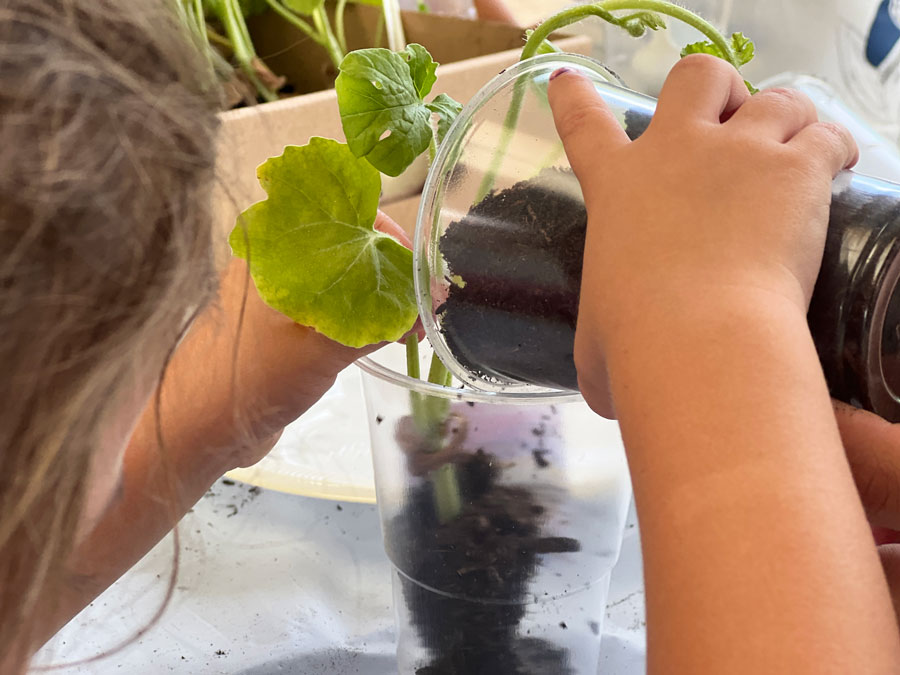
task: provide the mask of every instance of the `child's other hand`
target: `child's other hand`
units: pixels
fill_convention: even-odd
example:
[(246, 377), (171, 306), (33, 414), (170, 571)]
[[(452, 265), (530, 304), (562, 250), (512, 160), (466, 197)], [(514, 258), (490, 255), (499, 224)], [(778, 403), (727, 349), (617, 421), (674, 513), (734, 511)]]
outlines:
[(874, 414), (834, 400), (834, 410), (847, 458), (861, 501), (874, 532), (886, 578), (890, 588), (895, 611), (900, 618), (900, 457), (900, 424), (892, 424)]
[(672, 70), (662, 90), (656, 114), (645, 134), (631, 143), (589, 81), (575, 72), (563, 72), (552, 79), (549, 94), (559, 132), (584, 193), (589, 218), (575, 354), (582, 394), (598, 413), (612, 417), (604, 354), (628, 348), (629, 328), (641, 324), (645, 330), (666, 313), (687, 312), (703, 303), (708, 308), (726, 308), (746, 300), (789, 303), (804, 316), (821, 261), (834, 175), (855, 163), (858, 151), (850, 134), (840, 126), (818, 122), (814, 105), (802, 94), (787, 90), (769, 90), (750, 97), (739, 73), (723, 60), (696, 54), (680, 61)]
[[(333, 384), (338, 373), (360, 357), (377, 349), (381, 344), (358, 349), (343, 346), (307, 327), (297, 324), (262, 301), (248, 276), (245, 262), (236, 258), (231, 260), (223, 276), (218, 300), (199, 316), (173, 358), (163, 390), (164, 410), (163, 424), (172, 435), (195, 446), (208, 448), (223, 471), (256, 463), (272, 448), (284, 427), (310, 408)], [(380, 211), (375, 226), (410, 247), (409, 239), (400, 227)]]
[(853, 476), (869, 521), (873, 526), (900, 531), (900, 424), (893, 424), (874, 414), (834, 400), (834, 409), (842, 441)]

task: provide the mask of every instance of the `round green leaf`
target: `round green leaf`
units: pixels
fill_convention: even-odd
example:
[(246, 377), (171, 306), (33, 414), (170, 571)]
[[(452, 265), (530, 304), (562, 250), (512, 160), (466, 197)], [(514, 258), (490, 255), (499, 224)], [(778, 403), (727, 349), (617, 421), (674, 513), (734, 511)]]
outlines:
[(358, 50), (348, 54), (342, 62), (335, 84), (343, 129), (351, 149), (356, 156), (365, 158), (381, 172), (391, 176), (398, 176), (421, 154), (428, 148), (433, 134), (430, 121), (432, 115), (423, 100), (435, 82), (437, 65), (423, 47), (413, 44), (399, 54), (380, 48)]
[(250, 207), (240, 217), (229, 239), (235, 255), (248, 261), (251, 276), (264, 302), (294, 320), (346, 345), (356, 347), (402, 338), (417, 318), (411, 252), (391, 237), (374, 229), (381, 188), (381, 176), (367, 161), (355, 157), (346, 145), (314, 136), (306, 146), (287, 146), (281, 156), (270, 159), (258, 168), (259, 179), (269, 198)]

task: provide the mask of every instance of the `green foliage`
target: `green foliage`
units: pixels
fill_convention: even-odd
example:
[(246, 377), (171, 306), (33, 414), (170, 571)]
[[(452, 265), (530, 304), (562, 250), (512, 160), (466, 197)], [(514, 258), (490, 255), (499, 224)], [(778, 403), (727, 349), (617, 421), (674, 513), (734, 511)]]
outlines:
[[(731, 35), (730, 45), (740, 66), (746, 65), (755, 57), (755, 48), (754, 43), (740, 32), (736, 32)], [(727, 60), (728, 58), (717, 45), (709, 41), (699, 41), (688, 45), (683, 48), (681, 52), (682, 58), (690, 54), (700, 53), (709, 54)], [(745, 80), (745, 83), (751, 93), (756, 93), (758, 90), (749, 82)]]
[(284, 5), (294, 12), (309, 16), (313, 15), (315, 11), (321, 8), (324, 4), (324, 0), (282, 0)]
[(244, 17), (251, 17), (265, 12), (268, 8), (268, 3), (264, 0), (239, 0), (239, 4)]
[(438, 134), (437, 139), (439, 143), (443, 141), (453, 122), (462, 110), (462, 105), (446, 94), (442, 93), (426, 104), (430, 111), (438, 115)]
[(357, 157), (364, 157), (382, 173), (397, 177), (420, 155), (428, 148), (433, 136), (431, 113), (439, 114), (440, 124), (445, 131), (461, 108), (445, 95), (428, 104), (425, 100), (435, 82), (437, 64), (423, 46), (413, 43), (400, 53), (380, 48), (358, 50), (347, 55), (341, 64), (340, 73), (335, 84), (343, 128), (350, 148)]
[(266, 303), (294, 320), (348, 346), (357, 347), (401, 338), (411, 327), (417, 315), (414, 291), (411, 252), (390, 236), (374, 230), (382, 178), (369, 163), (354, 156), (346, 145), (314, 136), (306, 147), (288, 146), (281, 156), (270, 159), (258, 168), (259, 179), (269, 198), (246, 209), (229, 237), (234, 254), (247, 260), (257, 290)]
[(620, 17), (614, 21), (628, 32), (632, 37), (642, 37), (647, 30), (655, 31), (666, 28), (666, 24), (662, 16), (656, 12), (648, 11), (640, 11), (632, 14)]

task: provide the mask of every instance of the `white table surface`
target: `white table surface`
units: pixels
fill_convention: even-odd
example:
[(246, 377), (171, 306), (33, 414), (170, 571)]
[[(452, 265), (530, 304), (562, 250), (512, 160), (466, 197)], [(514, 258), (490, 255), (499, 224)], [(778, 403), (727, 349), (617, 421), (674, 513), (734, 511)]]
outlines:
[[(160, 621), (124, 650), (93, 663), (51, 670), (61, 675), (131, 673), (135, 674), (182, 673), (193, 675), (296, 673), (306, 675), (393, 675), (395, 668), (389, 563), (383, 551), (377, 507), (304, 498), (220, 480), (181, 523), (181, 568), (173, 600)], [(75, 619), (40, 653), (35, 663), (52, 664), (90, 658), (115, 646), (146, 625), (163, 597), (171, 568), (173, 548), (171, 534), (136, 566)], [(627, 675), (645, 672), (644, 608), (638, 533), (632, 516), (626, 529), (622, 555), (613, 573), (598, 674)]]

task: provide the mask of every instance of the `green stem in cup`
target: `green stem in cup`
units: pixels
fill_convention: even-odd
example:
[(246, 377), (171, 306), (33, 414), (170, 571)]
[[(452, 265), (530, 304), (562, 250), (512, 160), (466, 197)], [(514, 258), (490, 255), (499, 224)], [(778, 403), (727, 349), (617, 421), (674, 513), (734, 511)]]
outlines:
[[(268, 198), (243, 211), (229, 239), (235, 255), (246, 259), (259, 296), (274, 309), (342, 344), (355, 347), (399, 340), (410, 331), (417, 315), (412, 252), (395, 239), (375, 229), (383, 173), (397, 177), (425, 151), (434, 152), (462, 106), (443, 93), (427, 101), (436, 79), (437, 64), (423, 46), (413, 43), (398, 53), (378, 48), (353, 51), (342, 60), (335, 89), (347, 143), (314, 137), (305, 146), (287, 146), (281, 156), (271, 158), (256, 170)], [(448, 426), (451, 399), (444, 396), (410, 391), (411, 416), (422, 439), (421, 452), (434, 453), (449, 449), (456, 437)], [(455, 466), (452, 461), (432, 471), (436, 513), (444, 523), (461, 512), (461, 500)], [(412, 378), (421, 379), (417, 335), (405, 337), (408, 372)], [(429, 369), (429, 381), (440, 386), (450, 386), (449, 372), (435, 355)], [(274, 10), (300, 8), (318, 0), (265, 0)], [(321, 14), (317, 26), (329, 29)]]
[[(661, 15), (667, 15), (695, 28), (710, 41), (693, 43), (682, 50), (682, 56), (693, 53), (708, 53), (724, 59), (738, 69), (753, 58), (753, 43), (739, 33), (732, 34), (730, 41), (709, 22), (687, 9), (664, 0), (605, 0), (564, 10), (545, 21), (529, 33), (520, 60), (526, 60), (547, 49), (547, 38), (556, 31), (590, 17), (596, 17), (625, 30), (634, 37), (640, 37), (648, 30), (658, 30), (667, 26)], [(497, 150), (494, 155), (477, 194), (476, 201), (481, 201), (494, 187), (501, 164), (515, 132), (526, 90), (525, 81), (519, 81), (514, 86), (510, 106), (502, 128)], [(630, 11), (624, 15), (612, 14), (620, 11)], [(750, 91), (755, 93), (755, 88), (747, 82)]]

